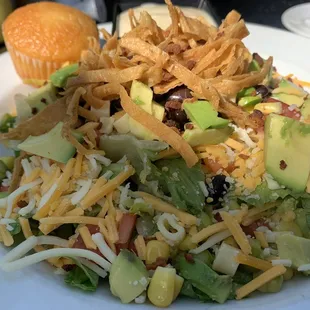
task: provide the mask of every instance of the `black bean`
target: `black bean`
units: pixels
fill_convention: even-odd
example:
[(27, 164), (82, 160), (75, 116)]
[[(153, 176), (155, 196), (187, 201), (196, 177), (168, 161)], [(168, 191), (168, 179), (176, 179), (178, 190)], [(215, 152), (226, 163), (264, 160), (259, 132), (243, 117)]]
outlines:
[(189, 120), (187, 117), (186, 113), (182, 110), (175, 110), (171, 109), (168, 113), (167, 115), (167, 119), (173, 120), (179, 125), (176, 127), (182, 130), (183, 130), (185, 123), (189, 122)]
[(172, 100), (183, 102), (183, 100), (188, 98), (192, 98), (192, 96), (189, 89), (187, 87), (181, 86), (176, 88), (175, 88), (168, 93), (168, 96), (167, 101)]
[(113, 100), (111, 101), (110, 110), (111, 115), (115, 114), (117, 112), (122, 110), (121, 104), (120, 103), (120, 99), (115, 99), (117, 100)]
[(266, 96), (270, 95), (270, 91), (266, 86), (262, 85), (258, 85), (256, 86), (255, 87), (256, 91), (256, 95), (261, 95), (262, 97), (263, 98), (268, 97)]
[(230, 185), (226, 180), (226, 176), (224, 175), (217, 175), (212, 178), (211, 184), (207, 184), (207, 187), (209, 195), (208, 198), (212, 198), (213, 200), (211, 203), (211, 204), (215, 204), (219, 202), (219, 199), (224, 197), (224, 196), (227, 192), (230, 186)]

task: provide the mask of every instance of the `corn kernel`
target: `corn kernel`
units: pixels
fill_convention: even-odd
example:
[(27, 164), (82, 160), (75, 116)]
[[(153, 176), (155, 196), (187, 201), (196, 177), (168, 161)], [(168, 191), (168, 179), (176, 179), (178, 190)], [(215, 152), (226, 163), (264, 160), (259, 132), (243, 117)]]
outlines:
[(179, 245), (179, 249), (183, 251), (187, 251), (193, 249), (197, 247), (197, 244), (193, 243), (191, 240), (191, 236), (187, 235)]
[(168, 307), (173, 301), (175, 290), (175, 285), (176, 269), (172, 268), (157, 267), (153, 276), (150, 283), (147, 294), (149, 299), (151, 303), (158, 307)]
[(184, 281), (184, 279), (180, 276), (176, 274), (175, 279), (174, 295), (173, 300), (175, 300), (178, 296), (182, 288)]
[(155, 262), (156, 262), (157, 258), (161, 258), (168, 259), (170, 254), (170, 248), (168, 244), (162, 241), (154, 240), (152, 240), (148, 242), (146, 248), (146, 264), (151, 264)]
[(239, 247), (235, 240), (232, 236), (229, 237), (224, 240), (225, 243), (229, 245), (238, 249), (239, 249)]

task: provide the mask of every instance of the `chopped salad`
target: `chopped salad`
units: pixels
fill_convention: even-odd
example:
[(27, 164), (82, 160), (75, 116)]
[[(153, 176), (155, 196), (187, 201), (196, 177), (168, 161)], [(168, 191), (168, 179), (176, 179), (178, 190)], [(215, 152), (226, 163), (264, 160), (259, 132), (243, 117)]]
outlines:
[(292, 75), (282, 77), (272, 65), (272, 57), (264, 59), (256, 53), (251, 54), (242, 41), (249, 33), (238, 12), (232, 10), (218, 28), (207, 24), (203, 19), (186, 17), (179, 8), (166, 0), (172, 23), (167, 29), (161, 29), (146, 11), (138, 18), (129, 10), (129, 17), (132, 29), (121, 38), (103, 31), (106, 42), (101, 48), (96, 40), (90, 40), (90, 48), (82, 54), (80, 63), (67, 65), (53, 74), (45, 85), (27, 96), (15, 95), (16, 115), (4, 114), (0, 124), (0, 140), (15, 155), (0, 158), (0, 243), (13, 249), (0, 259), (0, 268), (9, 273), (45, 261), (55, 267), (55, 272), (62, 275), (66, 284), (85, 291), (95, 291), (101, 281), (109, 281), (111, 293), (123, 303), (143, 303), (147, 301), (158, 307), (167, 307), (182, 296), (205, 302), (223, 303), (232, 299), (241, 300), (257, 290), (264, 293), (275, 293), (281, 290), (283, 283), (298, 274), (309, 275), (310, 268), (310, 97), (306, 89), (309, 83), (301, 81)]

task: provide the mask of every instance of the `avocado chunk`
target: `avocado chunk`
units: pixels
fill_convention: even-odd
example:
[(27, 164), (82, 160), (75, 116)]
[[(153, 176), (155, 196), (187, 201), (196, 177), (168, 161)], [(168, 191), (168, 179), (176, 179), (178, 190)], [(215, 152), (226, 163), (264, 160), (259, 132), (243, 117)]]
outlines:
[(129, 303), (145, 291), (147, 287), (149, 282), (148, 273), (144, 264), (134, 253), (127, 250), (121, 250), (121, 251), (113, 263), (111, 268), (109, 277), (110, 287), (112, 294), (121, 299), (122, 303)]
[(150, 114), (152, 115), (153, 109), (152, 111), (153, 92), (150, 87), (136, 80), (134, 80), (131, 87), (130, 92), (130, 96), (132, 100), (144, 110)]
[(262, 98), (258, 96), (244, 96), (246, 97), (242, 97), (238, 102), (238, 105), (242, 107), (246, 107), (253, 106), (261, 102), (262, 100)]
[(310, 98), (308, 99), (306, 99), (303, 104), (301, 108), (301, 114), (305, 120), (310, 120)]
[(125, 134), (129, 132), (130, 131), (129, 122), (129, 116), (127, 113), (125, 114), (117, 120), (115, 121), (113, 125), (117, 132), (121, 134)]
[(305, 189), (309, 174), (310, 168), (310, 125), (302, 123), (293, 119), (274, 114), (267, 115), (267, 118), (265, 124), (265, 167), (267, 172), (272, 175), (277, 182), (297, 192), (303, 192)]
[[(38, 136), (30, 136), (24, 141), (18, 145), (18, 148), (28, 153), (48, 158), (61, 163), (67, 163), (67, 161), (75, 155), (76, 149), (69, 141), (62, 137), (63, 122), (59, 122), (55, 127), (48, 132), (42, 135)], [(76, 131), (73, 133), (79, 141), (82, 141), (82, 134)]]
[(256, 71), (260, 71), (261, 69), (260, 65), (258, 63), (255, 59), (253, 59), (250, 64), (248, 70), (249, 72)]
[(278, 87), (273, 90), (273, 93), (284, 93), (290, 95), (295, 95), (301, 97), (305, 98), (303, 97), (307, 96), (307, 92), (300, 87), (293, 83), (285, 79), (282, 79), (280, 82)]
[(276, 239), (276, 242), (278, 249), (280, 259), (288, 259), (292, 261), (292, 267), (296, 269), (302, 265), (306, 264), (310, 264), (310, 240), (305, 238), (296, 236), (289, 234), (279, 234)]
[(236, 99), (237, 97), (237, 101), (241, 98), (243, 97), (252, 96), (256, 94), (256, 91), (254, 87), (250, 87), (248, 88), (244, 88), (240, 91), (238, 93)]
[(304, 101), (303, 97), (299, 97), (299, 96), (282, 93), (278, 93), (276, 94), (272, 94), (272, 98), (280, 101), (287, 104), (288, 105), (295, 105), (298, 107), (302, 106), (302, 105)]
[(29, 95), (26, 99), (26, 101), (29, 105), (32, 110), (32, 114), (35, 114), (42, 110), (46, 107), (46, 105), (54, 103), (57, 100), (56, 91), (55, 87), (50, 83), (47, 83), (47, 84), (41, 87)]
[(213, 145), (221, 143), (226, 141), (232, 133), (233, 131), (232, 127), (228, 127), (228, 126), (224, 128), (214, 129), (201, 130), (200, 128), (186, 129), (183, 134), (183, 137), (192, 147), (203, 144), (208, 145)]
[(0, 160), (0, 178), (1, 182), (5, 177), (6, 179), (6, 171), (8, 171), (9, 170), (7, 166)]
[(7, 166), (8, 170), (12, 171), (14, 167), (15, 157), (11, 156), (8, 156), (4, 157), (0, 157), (0, 161), (1, 161)]
[(74, 63), (76, 64), (72, 64), (59, 69), (50, 76), (50, 80), (52, 84), (56, 87), (63, 88), (66, 86), (67, 79), (77, 71), (79, 67), (78, 63)]
[(201, 129), (204, 130), (210, 127), (215, 128), (222, 128), (228, 125), (229, 120), (221, 118), (217, 116), (217, 111), (213, 107), (211, 103), (207, 101), (202, 101), (200, 100), (192, 103), (188, 102), (183, 103), (183, 107), (189, 119), (194, 123)]
[(165, 108), (161, 105), (157, 103), (154, 101), (153, 100), (152, 109), (152, 113), (154, 117), (160, 121), (163, 121), (165, 113)]

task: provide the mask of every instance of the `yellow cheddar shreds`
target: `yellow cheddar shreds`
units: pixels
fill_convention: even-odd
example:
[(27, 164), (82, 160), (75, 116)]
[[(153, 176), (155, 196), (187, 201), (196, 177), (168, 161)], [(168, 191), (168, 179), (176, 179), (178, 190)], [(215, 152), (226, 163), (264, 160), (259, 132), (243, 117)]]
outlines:
[(282, 265), (277, 265), (266, 271), (250, 282), (240, 288), (236, 290), (236, 299), (241, 299), (245, 297), (265, 284), (276, 278), (281, 275), (282, 275), (286, 272), (286, 268)]
[(91, 234), (87, 226), (82, 226), (84, 227), (80, 227), (78, 230), (87, 249), (93, 249), (93, 250), (97, 249), (97, 247), (95, 243), (93, 242)]
[(269, 246), (268, 242), (267, 241), (265, 234), (262, 232), (254, 231), (254, 234), (256, 238), (260, 243), (262, 248), (268, 248)]
[(141, 260), (145, 260), (146, 258), (146, 246), (145, 241), (142, 235), (137, 235), (139, 236), (135, 239), (134, 244), (136, 248), (138, 256)]
[(252, 256), (243, 254), (244, 253), (239, 253), (235, 258), (236, 262), (240, 263), (241, 264), (253, 267), (260, 270), (265, 271), (271, 268), (272, 268), (272, 264), (269, 262)]
[(78, 153), (76, 157), (76, 162), (74, 168), (74, 172), (73, 174), (74, 178), (77, 178), (81, 176), (82, 170), (83, 155), (82, 155)]
[(226, 212), (220, 212), (220, 214), (224, 222), (238, 244), (241, 250), (246, 254), (251, 254), (251, 246), (245, 234), (240, 226), (238, 222), (233, 216)]
[(27, 184), (31, 182), (32, 182), (39, 177), (41, 172), (41, 168), (37, 167), (35, 168), (34, 168), (30, 175), (26, 178), (25, 178), (23, 182), (21, 182), (21, 185)]
[(64, 214), (64, 216), (80, 216), (84, 215), (84, 210), (81, 208), (76, 208), (72, 210), (71, 210)]
[(9, 246), (13, 245), (14, 241), (14, 240), (12, 236), (6, 228), (6, 226), (1, 224), (0, 227), (0, 232), (2, 241), (3, 239), (3, 243), (5, 246)]
[(97, 217), (104, 218), (106, 215), (108, 211), (109, 207), (109, 203), (107, 199), (106, 199), (103, 206), (101, 210), (97, 216)]
[(52, 217), (42, 218), (39, 220), (41, 224), (67, 224), (84, 224), (99, 225), (100, 221), (103, 219), (95, 217), (79, 216), (65, 216), (67, 217), (59, 216), (54, 216)]
[(119, 236), (117, 227), (115, 219), (116, 218), (112, 215), (108, 214), (105, 219), (105, 226), (107, 227), (109, 234), (110, 237), (112, 242), (115, 243), (119, 240)]
[(193, 243), (198, 243), (208, 238), (216, 233), (220, 232), (227, 229), (227, 227), (225, 223), (224, 222), (220, 222), (209, 226), (205, 228), (204, 228), (196, 234), (193, 235), (191, 239)]
[(225, 144), (231, 148), (240, 152), (244, 150), (245, 146), (241, 143), (231, 138), (228, 138), (225, 142)]
[(119, 211), (121, 210), (116, 210), (116, 214), (115, 218), (117, 223), (119, 223), (121, 220), (123, 216), (123, 212)]

